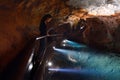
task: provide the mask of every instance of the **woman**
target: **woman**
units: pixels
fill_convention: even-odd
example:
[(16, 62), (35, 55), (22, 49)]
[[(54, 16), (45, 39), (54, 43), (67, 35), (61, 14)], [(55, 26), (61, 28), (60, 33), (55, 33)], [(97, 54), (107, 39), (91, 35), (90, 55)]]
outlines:
[(52, 20), (52, 16), (49, 14), (47, 14), (43, 16), (41, 20), (39, 28), (40, 34), (42, 36), (48, 35), (47, 34), (47, 24)]
[[(33, 68), (31, 72), (31, 80), (35, 79), (34, 78), (34, 76), (38, 67), (41, 60), (42, 59), (44, 50), (45, 50), (46, 40), (45, 38), (41, 39), (40, 40), (39, 50), (38, 53), (34, 54), (32, 62), (33, 62)], [(47, 14), (43, 16), (40, 23), (39, 28), (40, 33), (41, 37), (44, 36), (48, 35), (47, 34), (47, 23), (48, 23), (52, 20), (52, 16), (49, 14)]]
[[(39, 28), (40, 34), (40, 36), (46, 36), (47, 34), (47, 24), (52, 20), (52, 16), (49, 14), (47, 14), (43, 16), (41, 20)], [(40, 48), (39, 49), (41, 54), (43, 51), (44, 51), (46, 43), (46, 39), (44, 38), (40, 40)]]

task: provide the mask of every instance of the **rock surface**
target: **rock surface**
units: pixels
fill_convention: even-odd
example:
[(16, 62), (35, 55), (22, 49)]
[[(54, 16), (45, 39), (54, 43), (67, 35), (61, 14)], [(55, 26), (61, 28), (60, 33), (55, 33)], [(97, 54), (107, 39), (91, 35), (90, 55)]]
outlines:
[(83, 25), (79, 25), (81, 24), (77, 25), (80, 27), (84, 26), (86, 28), (83, 30), (79, 29), (79, 31), (77, 28), (77, 32), (72, 35), (72, 38), (79, 42), (81, 41), (92, 46), (96, 46), (103, 49), (105, 48), (111, 51), (120, 52), (120, 44), (119, 40), (120, 40), (119, 34), (120, 30), (119, 31), (120, 26), (118, 25), (120, 25), (119, 20), (120, 20), (120, 16), (119, 15), (115, 15), (113, 16), (97, 16), (86, 18), (86, 19)]
[[(68, 22), (67, 26), (69, 26), (74, 30), (75, 28), (76, 30), (76, 26), (82, 26), (78, 24), (79, 20), (80, 19), (84, 19), (86, 20), (85, 25), (86, 26), (84, 30), (82, 33), (78, 30), (72, 33), (75, 33), (69, 36), (71, 37), (71, 38), (79, 42), (81, 42), (81, 41), (87, 44), (98, 46), (102, 47), (103, 46), (109, 49), (112, 49), (116, 51), (120, 52), (120, 35), (119, 37), (120, 29), (120, 18), (119, 14), (118, 14), (111, 16), (98, 16), (94, 17), (93, 15), (88, 15), (88, 13), (83, 9), (79, 9), (69, 6), (66, 1), (70, 1), (68, 0), (50, 0), (52, 1), (46, 0), (4, 0), (0, 0), (0, 27), (1, 25), (0, 32), (0, 71), (4, 69), (7, 64), (11, 62), (23, 49), (25, 46), (29, 41), (37, 36), (39, 36), (39, 33), (38, 28), (41, 17), (45, 14), (48, 13), (52, 14), (54, 17), (52, 24), (50, 25), (51, 27), (56, 26), (58, 26), (60, 21), (63, 25), (64, 23), (64, 19), (68, 17)], [(56, 32), (61, 32), (61, 30), (65, 30), (62, 32), (67, 32), (69, 28), (67, 27), (67, 28), (59, 30)]]
[(15, 56), (17, 56), (29, 41), (37, 36), (39, 36), (39, 32), (38, 29), (39, 23), (41, 18), (44, 14), (49, 13), (55, 16), (62, 15), (60, 16), (64, 16), (68, 14), (69, 12), (69, 8), (67, 7), (65, 7), (64, 2), (60, 0), (50, 0), (52, 1), (46, 0), (12, 0), (0, 0), (0, 27), (1, 25), (0, 32), (0, 71), (4, 69), (6, 65), (12, 61)]

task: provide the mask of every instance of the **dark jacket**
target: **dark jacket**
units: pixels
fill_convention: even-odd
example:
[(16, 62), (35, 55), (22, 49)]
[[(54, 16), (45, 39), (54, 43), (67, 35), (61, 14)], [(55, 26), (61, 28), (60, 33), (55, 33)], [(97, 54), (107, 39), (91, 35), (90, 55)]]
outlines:
[(41, 20), (39, 28), (40, 34), (41, 36), (45, 36), (47, 33), (47, 24), (46, 26), (45, 22), (47, 19), (53, 17), (49, 14), (47, 14), (43, 16)]
[(40, 26), (39, 27), (40, 34), (41, 36), (45, 36), (47, 33), (47, 27), (45, 23), (46, 22), (41, 22)]

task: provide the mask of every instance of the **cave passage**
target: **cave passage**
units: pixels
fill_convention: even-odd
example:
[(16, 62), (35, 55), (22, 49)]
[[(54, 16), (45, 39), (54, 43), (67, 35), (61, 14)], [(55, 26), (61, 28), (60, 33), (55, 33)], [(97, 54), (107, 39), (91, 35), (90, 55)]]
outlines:
[(46, 80), (115, 80), (120, 80), (120, 55), (116, 55), (115, 53), (103, 51), (97, 50), (89, 47), (83, 44), (79, 44), (75, 42), (67, 40), (63, 40), (60, 45), (58, 48), (58, 46), (54, 46), (53, 49), (54, 50), (52, 54), (54, 55), (48, 60), (46, 64), (47, 66), (47, 71)]
[[(31, 49), (30, 47), (27, 51), (31, 50), (32, 54), (27, 57), (29, 57), (28, 64), (26, 60), (25, 60), (27, 56), (24, 55), (20, 57), (20, 56), (17, 57), (15, 61), (16, 63), (11, 64), (11, 67), (9, 67), (9, 73), (8, 71), (4, 74), (3, 79), (4, 80), (11, 80), (16, 79), (16, 80), (20, 79), (27, 80), (115, 80), (120, 80), (120, 54), (116, 54), (116, 53), (99, 50), (92, 48), (82, 43), (76, 43), (76, 42), (65, 39), (61, 40), (59, 38), (59, 41), (54, 42), (54, 41), (49, 45), (46, 47), (45, 54), (44, 53), (42, 57), (38, 58), (39, 62), (38, 63), (36, 59), (35, 61), (36, 65), (34, 65), (33, 58), (34, 54), (35, 56), (36, 51), (35, 47), (38, 48), (38, 43), (36, 43), (34, 47), (33, 44)], [(25, 62), (27, 63), (25, 67), (25, 65), (23, 65), (23, 61), (25, 64)], [(22, 63), (22, 64), (18, 64), (21, 62), (19, 62), (21, 59)], [(19, 71), (22, 72), (22, 73), (17, 72)], [(7, 76), (9, 77), (4, 77)], [(17, 76), (19, 77), (14, 77)], [(41, 62), (42, 60), (42, 64)], [(17, 66), (16, 64), (17, 62)], [(23, 68), (24, 67), (26, 68)]]

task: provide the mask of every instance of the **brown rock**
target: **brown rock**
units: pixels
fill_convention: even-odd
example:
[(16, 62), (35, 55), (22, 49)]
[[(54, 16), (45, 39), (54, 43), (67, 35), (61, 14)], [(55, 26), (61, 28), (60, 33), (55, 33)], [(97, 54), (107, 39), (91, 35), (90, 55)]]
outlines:
[(41, 18), (44, 14), (49, 13), (53, 15), (55, 16), (53, 17), (60, 16), (64, 16), (68, 14), (69, 14), (69, 8), (65, 7), (64, 2), (63, 2), (60, 0), (50, 0), (52, 1), (46, 0), (12, 0), (0, 0), (0, 47), (0, 71), (4, 69), (7, 65), (9, 63), (14, 59), (25, 46), (31, 39), (37, 37), (35, 36), (39, 36), (39, 32), (38, 28), (40, 21)]

